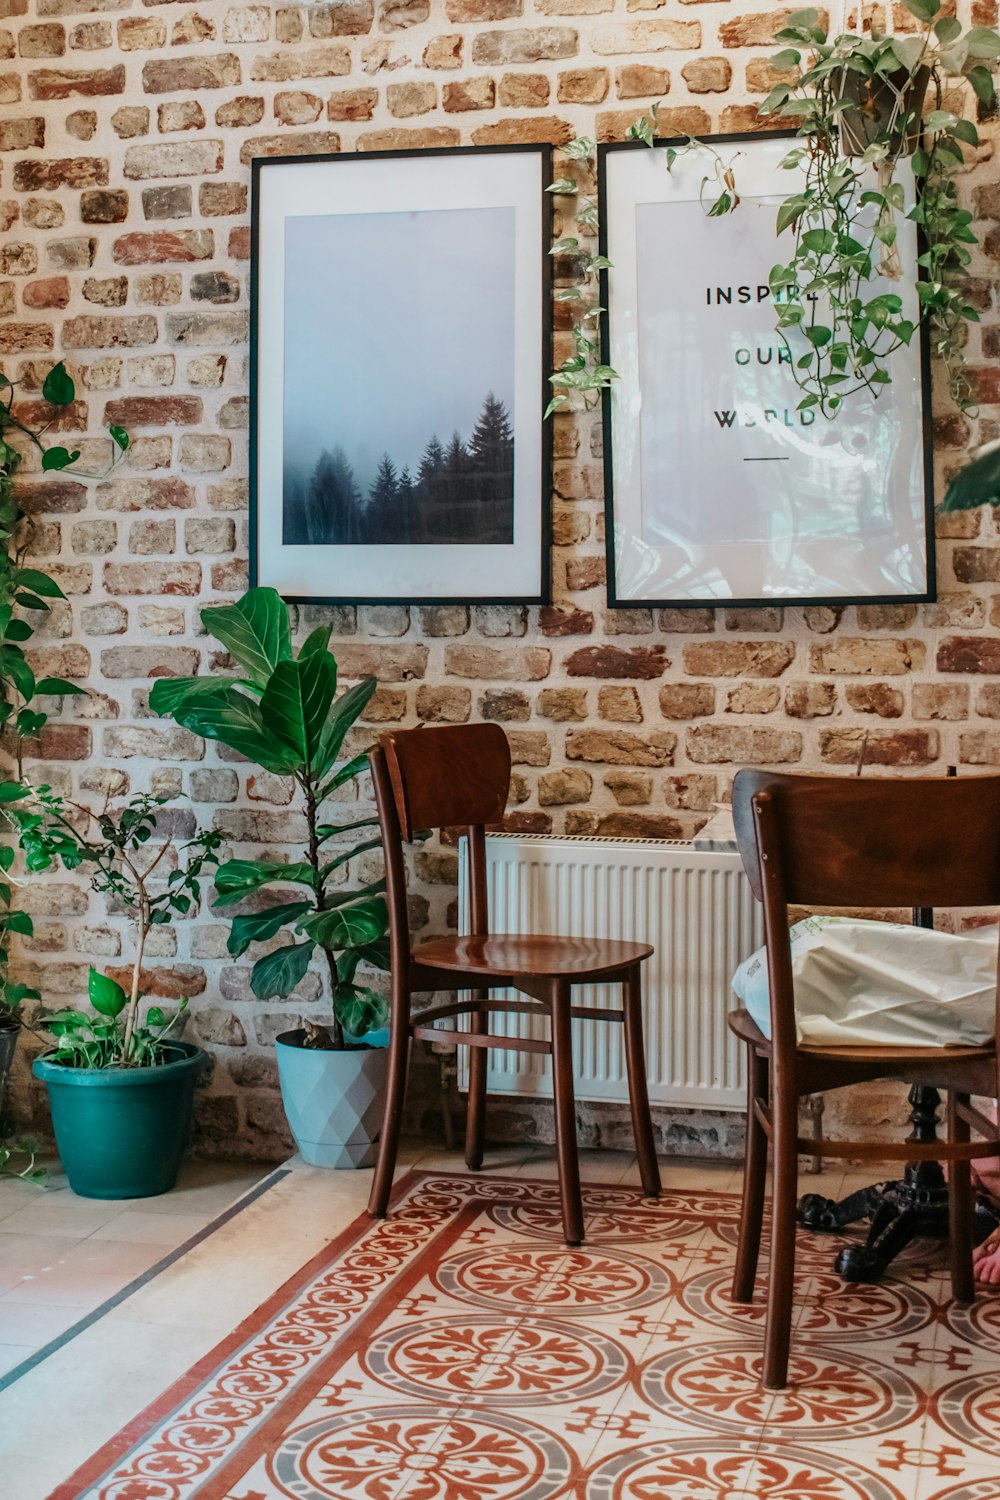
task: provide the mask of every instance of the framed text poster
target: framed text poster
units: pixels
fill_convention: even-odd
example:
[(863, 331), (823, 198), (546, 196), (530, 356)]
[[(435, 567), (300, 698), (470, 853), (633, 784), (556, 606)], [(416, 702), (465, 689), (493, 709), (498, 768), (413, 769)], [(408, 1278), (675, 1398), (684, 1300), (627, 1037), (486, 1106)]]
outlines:
[[(607, 311), (602, 356), (619, 374), (604, 407), (609, 603), (614, 606), (881, 602), (933, 599), (933, 507), (926, 339), (917, 335), (890, 358), (891, 382), (875, 400), (865, 392), (849, 397), (836, 419), (797, 409), (802, 395), (791, 373), (798, 349), (777, 332), (769, 271), (791, 255), (791, 232), (780, 242), (776, 230), (777, 203), (796, 189), (796, 173), (781, 167), (790, 136), (723, 136), (709, 143), (732, 163), (741, 202), (734, 212), (710, 219), (700, 199), (709, 164), (704, 151), (681, 152), (668, 174), (665, 146), (612, 145), (598, 151), (602, 250), (611, 262), (601, 297)], [(904, 315), (916, 322), (916, 227), (900, 215), (898, 243), (903, 273), (879, 284), (904, 298)]]
[(257, 159), (252, 163), (251, 582), (276, 587), (288, 599), (327, 602), (546, 602), (549, 597), (550, 425), (542, 421), (551, 366), (549, 284), (551, 147), (518, 146)]

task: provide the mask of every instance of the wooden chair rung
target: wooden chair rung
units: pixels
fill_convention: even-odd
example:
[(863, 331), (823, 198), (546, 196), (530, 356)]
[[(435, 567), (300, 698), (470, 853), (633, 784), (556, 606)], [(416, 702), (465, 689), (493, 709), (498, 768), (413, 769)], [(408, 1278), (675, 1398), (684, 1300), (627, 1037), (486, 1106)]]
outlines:
[[(989, 1140), (993, 1139), (997, 1132), (997, 1124), (986, 1116), (973, 1105), (956, 1102), (956, 1113), (982, 1136)], [(983, 1142), (978, 1143), (980, 1154), (983, 1154)]]
[(476, 1033), (413, 1025), (411, 1031), (413, 1037), (438, 1043), (443, 1042), (467, 1046), (475, 1048), (490, 1047), (519, 1051), (550, 1054), (552, 1049), (548, 1042), (530, 1038), (504, 1037), (486, 1032)]
[(549, 1015), (549, 1008), (540, 1002), (533, 1001), (495, 1000), (491, 998), (484, 1001), (472, 1001), (450, 1003), (419, 1012), (412, 1019), (414, 1025), (426, 1025), (433, 1021), (448, 1019), (461, 1014), (480, 1014), (490, 1012), (506, 1012)]

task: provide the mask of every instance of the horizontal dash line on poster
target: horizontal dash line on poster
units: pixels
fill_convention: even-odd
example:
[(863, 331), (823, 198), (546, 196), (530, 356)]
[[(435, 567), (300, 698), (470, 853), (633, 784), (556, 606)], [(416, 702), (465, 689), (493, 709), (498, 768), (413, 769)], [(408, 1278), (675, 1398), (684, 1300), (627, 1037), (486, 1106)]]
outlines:
[(746, 462), (789, 461), (789, 456), (766, 456), (762, 457), (744, 457), (742, 461)]

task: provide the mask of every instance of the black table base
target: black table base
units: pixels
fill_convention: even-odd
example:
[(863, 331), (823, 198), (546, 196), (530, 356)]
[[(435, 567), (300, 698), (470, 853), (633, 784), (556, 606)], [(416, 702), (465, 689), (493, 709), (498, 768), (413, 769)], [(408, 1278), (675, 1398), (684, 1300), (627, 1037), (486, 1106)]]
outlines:
[[(877, 1282), (891, 1261), (916, 1237), (944, 1239), (948, 1236), (948, 1190), (942, 1167), (936, 1160), (907, 1164), (902, 1179), (877, 1183), (856, 1191), (839, 1202), (814, 1193), (803, 1196), (798, 1205), (798, 1222), (809, 1231), (832, 1233), (868, 1218), (870, 1226), (865, 1243), (844, 1247), (835, 1260), (835, 1271), (848, 1282)], [(909, 1092), (913, 1130), (906, 1140), (933, 1143), (937, 1137), (939, 1094), (934, 1088), (916, 1085)], [(999, 1225), (1000, 1216), (981, 1199), (975, 1200), (973, 1240), (978, 1245)]]

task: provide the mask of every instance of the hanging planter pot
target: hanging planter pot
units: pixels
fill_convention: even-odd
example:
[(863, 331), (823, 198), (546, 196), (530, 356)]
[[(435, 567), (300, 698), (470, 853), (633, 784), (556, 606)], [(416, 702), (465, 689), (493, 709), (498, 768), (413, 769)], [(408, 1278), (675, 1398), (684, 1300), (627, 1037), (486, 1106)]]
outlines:
[(885, 76), (867, 76), (845, 68), (841, 74), (838, 91), (840, 99), (849, 105), (839, 113), (840, 148), (843, 156), (853, 158), (860, 157), (878, 137), (892, 133), (894, 154), (909, 156), (916, 151), (920, 139), (923, 106), (932, 70), (927, 66), (922, 66), (912, 76), (905, 67)]

